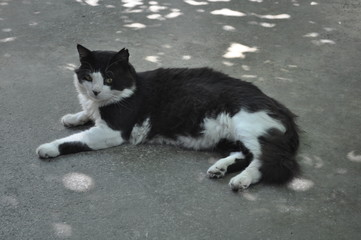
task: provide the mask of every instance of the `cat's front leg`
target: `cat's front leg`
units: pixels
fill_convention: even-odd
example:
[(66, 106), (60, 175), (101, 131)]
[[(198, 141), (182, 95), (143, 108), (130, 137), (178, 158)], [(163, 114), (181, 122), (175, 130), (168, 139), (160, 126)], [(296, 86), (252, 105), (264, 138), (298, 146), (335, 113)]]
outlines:
[(61, 155), (80, 152), (107, 148), (115, 146), (122, 144), (124, 140), (121, 136), (121, 132), (113, 130), (106, 125), (102, 123), (101, 125), (93, 127), (85, 131), (75, 134), (69, 136), (61, 139), (58, 139), (52, 142), (40, 145), (37, 149), (36, 152), (40, 158), (52, 158)]
[(66, 127), (73, 127), (83, 125), (91, 120), (89, 116), (85, 111), (83, 111), (73, 114), (68, 114), (64, 115), (61, 119), (61, 123)]

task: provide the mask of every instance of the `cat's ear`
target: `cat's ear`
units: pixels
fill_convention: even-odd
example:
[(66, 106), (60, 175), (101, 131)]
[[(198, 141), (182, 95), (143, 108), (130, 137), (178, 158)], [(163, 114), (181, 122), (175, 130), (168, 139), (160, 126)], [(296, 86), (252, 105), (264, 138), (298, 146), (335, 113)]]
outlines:
[(119, 52), (114, 55), (110, 61), (110, 64), (113, 64), (119, 62), (128, 63), (129, 59), (129, 53), (127, 49), (123, 48), (123, 49), (119, 51)]
[(79, 44), (77, 44), (77, 49), (79, 54), (79, 58), (82, 59), (87, 57), (91, 55), (91, 51), (88, 49)]

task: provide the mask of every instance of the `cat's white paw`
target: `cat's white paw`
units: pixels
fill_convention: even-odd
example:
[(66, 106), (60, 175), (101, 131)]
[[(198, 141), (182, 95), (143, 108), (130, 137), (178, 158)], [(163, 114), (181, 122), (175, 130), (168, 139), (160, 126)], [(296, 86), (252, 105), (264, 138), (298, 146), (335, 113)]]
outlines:
[(212, 165), (207, 171), (207, 176), (210, 178), (221, 178), (225, 175), (226, 171), (226, 169), (225, 168), (217, 167), (216, 164)]
[(230, 180), (229, 185), (233, 191), (243, 190), (248, 188), (252, 183), (253, 180), (251, 175), (250, 175), (245, 172), (243, 172), (234, 177)]
[(83, 125), (89, 121), (89, 118), (82, 112), (78, 112), (80, 113), (72, 114), (68, 114), (64, 115), (61, 119), (61, 123), (66, 127), (73, 127)]
[(61, 119), (61, 123), (66, 127), (72, 127), (77, 125), (75, 120), (76, 120), (74, 116), (74, 114), (68, 114), (64, 115)]
[(51, 158), (56, 157), (60, 155), (60, 153), (58, 149), (58, 145), (53, 143), (47, 143), (39, 146), (36, 150), (37, 155), (41, 158)]

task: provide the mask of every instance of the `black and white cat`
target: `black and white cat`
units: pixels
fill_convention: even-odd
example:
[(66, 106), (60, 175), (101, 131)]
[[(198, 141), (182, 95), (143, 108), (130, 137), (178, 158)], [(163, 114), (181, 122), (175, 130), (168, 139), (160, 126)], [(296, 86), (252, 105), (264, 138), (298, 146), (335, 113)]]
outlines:
[(134, 144), (146, 143), (165, 143), (197, 150), (203, 149), (218, 150), (227, 154), (208, 169), (207, 173), (210, 178), (219, 178), (230, 172), (242, 171), (231, 179), (229, 185), (233, 190), (244, 189), (261, 180), (271, 183), (284, 183), (292, 179), (299, 170), (299, 166), (295, 159), (299, 143), (298, 128), (294, 121), (295, 116), (283, 105), (263, 93), (253, 84), (234, 78), (208, 68), (186, 69), (188, 68), (162, 69), (137, 73), (130, 63), (128, 50), (124, 49), (118, 52), (106, 51), (91, 51), (79, 44), (77, 47), (81, 65), (75, 72), (74, 82), (83, 111), (63, 116), (61, 121), (65, 127), (79, 126), (91, 121), (96, 124), (88, 130), (39, 146), (36, 151), (40, 158), (52, 158), (60, 155), (112, 147), (127, 142)]

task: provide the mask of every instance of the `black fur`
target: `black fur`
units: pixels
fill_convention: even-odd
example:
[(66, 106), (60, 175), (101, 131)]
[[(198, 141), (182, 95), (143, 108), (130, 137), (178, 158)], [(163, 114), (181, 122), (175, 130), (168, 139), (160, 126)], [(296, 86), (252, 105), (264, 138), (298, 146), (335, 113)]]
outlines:
[(58, 149), (61, 155), (70, 154), (80, 152), (89, 151), (93, 150), (90, 147), (85, 144), (81, 142), (67, 142), (59, 145)]

